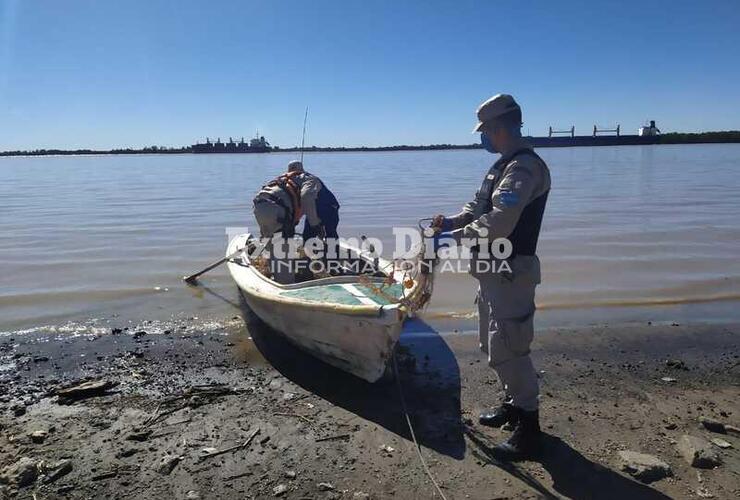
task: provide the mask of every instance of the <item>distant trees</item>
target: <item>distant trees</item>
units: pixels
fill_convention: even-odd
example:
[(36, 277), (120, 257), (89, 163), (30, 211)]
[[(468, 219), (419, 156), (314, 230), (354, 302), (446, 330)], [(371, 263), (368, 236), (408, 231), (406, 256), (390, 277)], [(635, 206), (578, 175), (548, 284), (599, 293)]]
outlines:
[(665, 133), (660, 136), (660, 144), (679, 144), (702, 143), (736, 143), (740, 142), (740, 131), (717, 131), (715, 132), (689, 133)]
[[(0, 156), (32, 156), (55, 155), (82, 155), (105, 154), (180, 154), (193, 152), (193, 146), (179, 147), (171, 147), (152, 145), (140, 149), (128, 148), (122, 148), (107, 150), (78, 149), (74, 150), (46, 149), (8, 151), (0, 152)], [(740, 143), (740, 131), (718, 131), (714, 132), (690, 133), (665, 133), (659, 136), (659, 144), (729, 143)], [(470, 149), (479, 149), (483, 147), (478, 143), (466, 145), (438, 144), (420, 146), (408, 145), (387, 146), (333, 147), (306, 146), (306, 150), (320, 152), (343, 151), (404, 151), (427, 150)], [(281, 148), (277, 146), (271, 146), (264, 136), (250, 140), (250, 147), (258, 151), (300, 151), (299, 147), (289, 148)]]

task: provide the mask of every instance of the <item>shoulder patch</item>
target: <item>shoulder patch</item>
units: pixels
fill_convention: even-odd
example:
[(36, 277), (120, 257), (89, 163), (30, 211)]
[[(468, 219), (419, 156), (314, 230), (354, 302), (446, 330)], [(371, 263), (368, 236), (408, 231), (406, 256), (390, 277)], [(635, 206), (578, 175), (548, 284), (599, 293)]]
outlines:
[(512, 192), (506, 191), (508, 192), (503, 192), (499, 193), (502, 205), (505, 207), (513, 207), (517, 205), (520, 200), (520, 195), (516, 192)]

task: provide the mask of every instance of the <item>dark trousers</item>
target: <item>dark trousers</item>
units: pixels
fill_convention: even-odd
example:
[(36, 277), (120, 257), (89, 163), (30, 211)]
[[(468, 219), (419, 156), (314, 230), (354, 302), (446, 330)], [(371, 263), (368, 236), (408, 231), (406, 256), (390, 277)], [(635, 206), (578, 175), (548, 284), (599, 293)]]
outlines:
[[(325, 214), (320, 212), (318, 214), (321, 219), (327, 238), (338, 238), (337, 228), (339, 223), (339, 217), (338, 210), (327, 210)], [(303, 236), (303, 240), (305, 241), (313, 237), (319, 236), (320, 227), (313, 227), (309, 225), (307, 219), (304, 223)]]

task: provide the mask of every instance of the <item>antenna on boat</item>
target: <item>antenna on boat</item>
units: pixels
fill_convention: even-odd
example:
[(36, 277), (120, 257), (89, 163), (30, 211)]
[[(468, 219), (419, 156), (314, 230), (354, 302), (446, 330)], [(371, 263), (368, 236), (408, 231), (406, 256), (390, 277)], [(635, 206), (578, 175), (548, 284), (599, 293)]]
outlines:
[(302, 164), (303, 162), (304, 150), (305, 143), (306, 125), (307, 123), (308, 105), (305, 110), (303, 128), (301, 146), (301, 151), (300, 160)]

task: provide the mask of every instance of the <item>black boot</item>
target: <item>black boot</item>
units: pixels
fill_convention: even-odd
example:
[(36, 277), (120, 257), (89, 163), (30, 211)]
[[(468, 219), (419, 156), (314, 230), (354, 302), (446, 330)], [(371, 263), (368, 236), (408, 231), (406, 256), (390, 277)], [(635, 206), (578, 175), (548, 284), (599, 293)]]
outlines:
[(539, 411), (526, 411), (513, 407), (514, 411), (518, 416), (518, 421), (513, 433), (508, 440), (494, 447), (494, 452), (497, 457), (506, 460), (520, 460), (537, 456), (541, 447), (542, 435), (539, 424)]
[(501, 427), (508, 423), (516, 425), (516, 420), (517, 414), (514, 407), (510, 403), (504, 402), (498, 407), (494, 409), (482, 412), (479, 416), (479, 423), (482, 425), (497, 428)]

